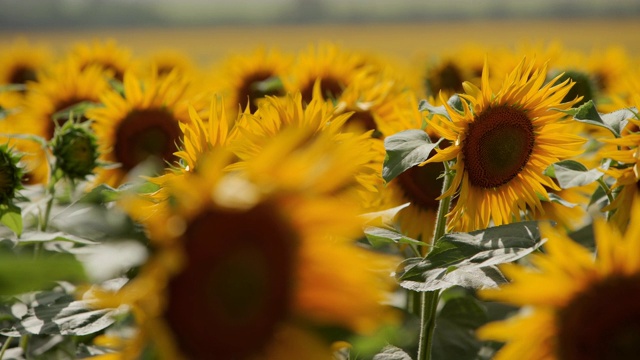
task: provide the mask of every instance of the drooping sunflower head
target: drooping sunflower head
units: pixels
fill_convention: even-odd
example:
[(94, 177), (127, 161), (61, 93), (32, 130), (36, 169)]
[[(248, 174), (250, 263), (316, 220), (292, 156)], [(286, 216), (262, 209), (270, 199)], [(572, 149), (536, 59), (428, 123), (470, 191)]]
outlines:
[(546, 83), (546, 67), (533, 71), (535, 63), (523, 60), (505, 79), (500, 90), (494, 93), (489, 84), (489, 75), (486, 64), (483, 72), (481, 89), (470, 83), (464, 83), (465, 94), (460, 95), (462, 110), (458, 111), (442, 99), (450, 119), (436, 116), (428, 122), (438, 134), (453, 143), (448, 148), (441, 150), (426, 163), (457, 159), (452, 167), (456, 171), (452, 185), (444, 196), (458, 195), (456, 205), (449, 215), (452, 221), (451, 226), (467, 231), (486, 228), (492, 220), (495, 225), (505, 224), (520, 219), (520, 211), (541, 209), (539, 197), (547, 198), (546, 186), (553, 189), (557, 188), (552, 179), (542, 174), (546, 167), (559, 160), (579, 154), (584, 140), (568, 131), (561, 112), (556, 110), (569, 109), (578, 99), (562, 103), (571, 86), (570, 80), (557, 84), (558, 78)]
[[(365, 196), (370, 192), (376, 192), (381, 183), (380, 166), (382, 153), (379, 144), (372, 138), (370, 133), (357, 133), (343, 132), (345, 123), (352, 113), (337, 113), (335, 107), (332, 102), (325, 101), (319, 94), (319, 88), (316, 84), (316, 95), (309, 104), (304, 103), (300, 92), (280, 98), (272, 97), (267, 97), (265, 101), (260, 103), (258, 110), (253, 114), (246, 114), (237, 122), (237, 131), (242, 135), (241, 139), (230, 144), (230, 148), (240, 160), (234, 167), (241, 168), (246, 161), (262, 155), (265, 147), (273, 137), (290, 128), (302, 129), (307, 133), (307, 138), (298, 138), (282, 144), (281, 148), (274, 148), (274, 156), (278, 156), (277, 151), (290, 151), (307, 147), (314, 148), (314, 139), (318, 137), (330, 137), (337, 144), (342, 143), (350, 145), (354, 150), (349, 161), (360, 170), (351, 179), (356, 186), (345, 186), (344, 190), (348, 192), (356, 191), (362, 195), (363, 202), (371, 196)], [(305, 173), (299, 172), (290, 166), (288, 171), (280, 171), (281, 184), (289, 184), (293, 185), (303, 177)], [(334, 178), (326, 177), (311, 177), (331, 184), (335, 181), (343, 181), (340, 176)], [(263, 171), (272, 173), (274, 168), (264, 167)], [(285, 168), (287, 164), (282, 163), (277, 165)], [(303, 163), (296, 164), (299, 168)]]
[(105, 70), (109, 70), (115, 79), (122, 81), (124, 77), (124, 73), (132, 67), (133, 63), (133, 58), (130, 50), (120, 45), (113, 39), (103, 41), (94, 41), (90, 44), (86, 43), (78, 43), (71, 51), (69, 57), (75, 61), (81, 69), (94, 65), (99, 67)]
[(548, 237), (545, 254), (540, 253), (533, 256), (531, 262), (536, 268), (511, 264), (501, 268), (512, 281), (499, 289), (485, 290), (480, 293), (486, 299), (496, 300), (523, 307), (523, 311), (518, 315), (501, 322), (490, 323), (479, 330), (480, 338), (506, 342), (495, 359), (549, 359), (553, 360), (602, 359), (634, 359), (640, 350), (640, 312), (636, 304), (640, 299), (640, 228), (639, 224), (640, 202), (634, 205), (634, 220), (624, 236), (600, 218), (593, 224), (598, 257), (565, 235), (546, 227), (542, 228), (543, 235)]
[(23, 174), (23, 170), (20, 164), (20, 155), (16, 153), (13, 149), (9, 148), (6, 144), (0, 145), (0, 205), (7, 205), (14, 199), (18, 191), (23, 187), (21, 182)]
[(151, 165), (156, 173), (164, 168), (164, 162), (172, 163), (177, 160), (174, 154), (178, 149), (181, 133), (179, 123), (189, 121), (187, 102), (190, 94), (188, 81), (180, 77), (177, 72), (173, 72), (168, 76), (160, 78), (155, 73), (141, 80), (129, 71), (124, 77), (124, 94), (114, 90), (106, 92), (100, 97), (103, 106), (88, 110), (86, 116), (94, 120), (93, 126), (100, 143), (101, 160), (108, 163), (120, 163), (120, 168), (98, 169), (96, 181), (117, 187), (126, 177), (129, 172), (144, 162)]

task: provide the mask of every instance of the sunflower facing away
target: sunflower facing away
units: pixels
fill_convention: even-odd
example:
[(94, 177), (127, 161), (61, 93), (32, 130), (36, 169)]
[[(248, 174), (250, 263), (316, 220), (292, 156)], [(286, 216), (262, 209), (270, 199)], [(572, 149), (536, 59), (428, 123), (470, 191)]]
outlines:
[(602, 219), (595, 219), (594, 228), (597, 251), (596, 256), (569, 238), (545, 227), (541, 231), (548, 237), (545, 254), (539, 253), (532, 256), (531, 261), (535, 269), (514, 264), (504, 265), (501, 270), (513, 281), (499, 289), (484, 290), (480, 293), (484, 298), (496, 300), (523, 307), (520, 314), (504, 321), (491, 323), (479, 329), (478, 335), (483, 339), (507, 342), (494, 359), (551, 360), (568, 360), (637, 359), (640, 352), (640, 243), (640, 201), (635, 201), (631, 223), (624, 236)]
[[(113, 306), (124, 302), (130, 304), (141, 329), (123, 352), (125, 358), (137, 358), (142, 351), (161, 359), (203, 359), (207, 358), (236, 359), (331, 359), (330, 342), (335, 340), (327, 330), (338, 328), (358, 332), (370, 332), (389, 315), (387, 307), (380, 305), (391, 285), (386, 271), (393, 265), (388, 257), (372, 253), (356, 245), (353, 240), (361, 232), (356, 206), (340, 197), (324, 195), (308, 187), (309, 182), (300, 182), (297, 189), (289, 184), (279, 188), (277, 173), (263, 173), (262, 168), (288, 164), (303, 173), (302, 178), (333, 176), (336, 171), (352, 174), (357, 170), (342, 161), (345, 152), (353, 152), (353, 147), (337, 146), (330, 137), (322, 136), (310, 141), (308, 129), (290, 128), (277, 135), (264, 149), (263, 155), (246, 164), (245, 171), (225, 173), (229, 158), (221, 148), (214, 149), (202, 160), (198, 172), (184, 174), (165, 184), (172, 199), (167, 211), (149, 213), (142, 207), (128, 206), (134, 217), (148, 226), (151, 242), (159, 245), (155, 254), (132, 281), (117, 293), (93, 292), (100, 304)], [(334, 193), (345, 184), (334, 182)], [(286, 145), (292, 143), (303, 145), (292, 149)], [(160, 237), (174, 240), (157, 242)]]
[(554, 109), (569, 109), (577, 99), (569, 102), (561, 102), (571, 87), (569, 80), (556, 85), (557, 78), (545, 84), (546, 67), (533, 72), (534, 62), (524, 59), (506, 78), (501, 89), (494, 93), (489, 85), (488, 67), (486, 61), (482, 77), (482, 89), (470, 83), (464, 83), (465, 93), (461, 95), (462, 111), (457, 111), (442, 99), (451, 120), (436, 115), (428, 123), (439, 135), (452, 143), (449, 147), (439, 150), (437, 154), (424, 163), (429, 163), (456, 160), (452, 168), (456, 172), (452, 184), (443, 196), (458, 195), (455, 205), (448, 215), (450, 219), (449, 227), (461, 231), (469, 231), (486, 228), (493, 222), (496, 226), (521, 220), (520, 211), (543, 211), (539, 197), (548, 198), (545, 188), (558, 189), (551, 178), (543, 175), (543, 171), (551, 164), (568, 157), (578, 155), (585, 140), (568, 132), (567, 123), (561, 121), (564, 114)]

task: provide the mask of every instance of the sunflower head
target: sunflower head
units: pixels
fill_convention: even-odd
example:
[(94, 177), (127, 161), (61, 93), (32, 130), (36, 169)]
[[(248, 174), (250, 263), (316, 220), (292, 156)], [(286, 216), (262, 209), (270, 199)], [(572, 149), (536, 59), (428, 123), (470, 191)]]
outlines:
[(452, 167), (455, 173), (452, 185), (443, 196), (458, 195), (458, 200), (449, 215), (452, 221), (451, 226), (457, 226), (464, 231), (486, 228), (492, 220), (496, 226), (520, 220), (520, 212), (529, 208), (542, 210), (539, 196), (548, 197), (544, 185), (552, 189), (557, 189), (551, 178), (542, 175), (547, 166), (564, 158), (580, 154), (584, 138), (571, 134), (570, 127), (563, 119), (563, 113), (556, 110), (568, 109), (581, 98), (562, 103), (571, 87), (570, 79), (558, 84), (559, 76), (546, 83), (546, 67), (534, 71), (535, 62), (523, 61), (506, 78), (500, 90), (495, 92), (491, 89), (487, 62), (483, 71), (482, 89), (468, 82), (464, 83), (465, 94), (460, 95), (462, 111), (455, 109), (441, 97), (449, 117), (435, 116), (427, 122), (438, 135), (450, 141), (451, 145), (428, 160), (427, 163), (457, 159)]
[(561, 74), (558, 81), (563, 82), (568, 79), (574, 84), (563, 100), (563, 102), (568, 102), (580, 97), (583, 98), (574, 104), (575, 108), (591, 100), (595, 100), (597, 91), (593, 80), (589, 74), (578, 70), (568, 70)]
[(504, 321), (487, 324), (479, 330), (479, 336), (484, 339), (506, 342), (495, 359), (545, 359), (556, 360), (635, 359), (640, 349), (640, 311), (637, 305), (640, 300), (640, 214), (640, 199), (635, 198), (632, 223), (624, 235), (600, 218), (593, 223), (597, 257), (563, 233), (551, 229), (549, 225), (541, 227), (542, 234), (548, 238), (545, 248), (546, 252), (533, 255), (530, 262), (536, 268), (513, 264), (505, 265), (501, 268), (512, 281), (498, 289), (481, 290), (480, 295), (486, 299), (495, 300), (522, 307), (521, 313)]
[(99, 155), (96, 136), (88, 126), (89, 123), (79, 124), (69, 121), (57, 130), (51, 142), (53, 153), (56, 159), (56, 165), (69, 179), (84, 179), (92, 173), (97, 164), (97, 160)]
[(0, 145), (0, 205), (4, 205), (10, 203), (15, 198), (17, 191), (21, 189), (22, 185), (21, 181), (23, 174), (22, 168), (19, 164), (20, 156), (14, 152), (5, 144)]

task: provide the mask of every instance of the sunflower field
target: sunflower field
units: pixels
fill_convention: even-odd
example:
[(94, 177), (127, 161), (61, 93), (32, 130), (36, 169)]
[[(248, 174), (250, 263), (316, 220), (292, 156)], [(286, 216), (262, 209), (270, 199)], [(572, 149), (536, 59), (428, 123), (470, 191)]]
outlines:
[(292, 51), (262, 45), (246, 52), (228, 52), (218, 62), (204, 64), (182, 50), (140, 55), (113, 39), (79, 42), (59, 53), (20, 37), (0, 49), (0, 359), (331, 359), (335, 360), (638, 359), (640, 348), (640, 64), (624, 47), (613, 45), (584, 50), (556, 42), (524, 43), (514, 47), (465, 44), (400, 64), (383, 52), (361, 51), (326, 40)]

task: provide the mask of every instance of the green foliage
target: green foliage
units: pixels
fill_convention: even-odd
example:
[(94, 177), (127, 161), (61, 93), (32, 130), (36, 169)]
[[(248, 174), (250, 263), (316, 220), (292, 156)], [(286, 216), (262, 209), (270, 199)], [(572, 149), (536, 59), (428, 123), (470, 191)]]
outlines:
[(63, 254), (47, 255), (36, 258), (29, 254), (20, 255), (12, 253), (3, 250), (0, 254), (0, 295), (13, 295), (35, 290), (44, 289), (50, 287), (57, 281), (86, 281), (87, 279), (81, 264), (75, 257), (67, 254)]
[(423, 246), (426, 244), (424, 242), (413, 239), (404, 235), (398, 231), (394, 229), (388, 229), (377, 227), (371, 226), (367, 226), (364, 230), (365, 235), (370, 244), (375, 247), (379, 247), (388, 244), (409, 244), (417, 246)]
[(424, 258), (409, 258), (402, 262), (397, 271), (396, 277), (402, 287), (418, 292), (439, 290), (449, 288), (456, 285), (468, 288), (482, 288), (495, 287), (507, 281), (495, 265), (514, 261), (536, 250), (544, 241), (540, 236), (537, 222), (528, 221), (510, 224), (467, 233), (453, 233), (447, 234), (437, 241), (433, 250)]
[(23, 222), (22, 218), (21, 209), (17, 206), (11, 203), (7, 204), (0, 204), (0, 222), (12, 231), (18, 236), (22, 235), (23, 227)]
[(403, 350), (397, 347), (391, 345), (387, 345), (382, 351), (381, 353), (377, 354), (373, 357), (373, 360), (411, 360), (412, 358)]
[(545, 172), (546, 175), (556, 178), (560, 187), (565, 189), (587, 185), (592, 183), (601, 178), (604, 174), (603, 172), (597, 169), (589, 169), (579, 162), (572, 160), (565, 160), (552, 164)]
[(483, 304), (472, 296), (462, 292), (458, 292), (453, 288), (454, 291), (446, 291), (441, 300), (444, 304), (438, 312), (436, 320), (436, 331), (434, 335), (434, 342), (432, 352), (432, 360), (447, 360), (451, 359), (462, 360), (475, 360), (482, 346), (482, 342), (476, 338), (474, 332), (480, 326), (486, 323), (488, 319), (487, 312)]
[(387, 155), (384, 161), (382, 174), (383, 178), (387, 183), (408, 169), (421, 163), (427, 160), (433, 150), (437, 147), (441, 140), (435, 143), (432, 143), (427, 133), (422, 130), (407, 130), (395, 134), (385, 138), (384, 142)]
[(11, 328), (2, 330), (0, 334), (11, 337), (17, 337), (25, 335), (53, 335), (80, 336), (92, 334), (102, 330), (114, 323), (118, 311), (114, 309), (92, 309), (88, 304), (65, 291), (59, 288), (54, 290), (34, 293), (28, 296), (25, 302), (16, 302), (12, 307), (13, 314), (18, 320)]
[(600, 114), (591, 99), (584, 104), (576, 108), (561, 111), (572, 116), (576, 120), (580, 122), (605, 128), (611, 132), (616, 137), (620, 137), (622, 132), (622, 131), (628, 122), (628, 119), (634, 117), (637, 111), (635, 108), (627, 109), (622, 109), (606, 114)]

